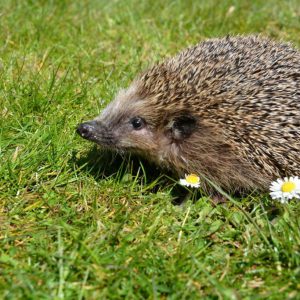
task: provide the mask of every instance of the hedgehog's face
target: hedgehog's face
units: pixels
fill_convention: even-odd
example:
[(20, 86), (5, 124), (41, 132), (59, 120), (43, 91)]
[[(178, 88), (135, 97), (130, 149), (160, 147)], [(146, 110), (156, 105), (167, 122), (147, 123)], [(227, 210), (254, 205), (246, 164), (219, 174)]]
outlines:
[(168, 112), (158, 113), (149, 105), (149, 99), (139, 99), (131, 89), (120, 93), (113, 102), (110, 103), (98, 117), (91, 121), (83, 123), (78, 126), (77, 132), (84, 138), (94, 142), (105, 148), (125, 152), (131, 152), (143, 155), (147, 158), (166, 165), (169, 157), (173, 157), (180, 156), (180, 152), (178, 145), (190, 136), (195, 128), (196, 123), (195, 119), (186, 113), (176, 114)]
[(105, 148), (109, 148), (110, 150), (140, 152), (150, 148), (155, 148), (153, 134), (146, 121), (143, 117), (136, 115), (123, 114), (117, 117), (112, 116), (109, 120), (103, 117), (103, 113), (95, 119), (91, 121), (83, 123), (78, 126), (77, 131), (83, 138), (94, 142)]

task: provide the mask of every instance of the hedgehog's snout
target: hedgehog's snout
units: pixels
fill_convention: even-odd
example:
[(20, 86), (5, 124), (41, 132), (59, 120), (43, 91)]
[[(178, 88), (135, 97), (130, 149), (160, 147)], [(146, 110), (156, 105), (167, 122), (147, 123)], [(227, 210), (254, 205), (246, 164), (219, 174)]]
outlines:
[(77, 133), (83, 138), (97, 143), (101, 145), (113, 145), (114, 143), (114, 139), (113, 135), (108, 128), (101, 123), (97, 121), (93, 120), (94, 121), (90, 121), (79, 124), (76, 130)]
[(96, 126), (96, 122), (94, 121), (88, 121), (90, 122), (86, 122), (79, 124), (76, 130), (76, 131), (81, 137), (89, 140), (94, 134), (96, 130), (95, 128)]

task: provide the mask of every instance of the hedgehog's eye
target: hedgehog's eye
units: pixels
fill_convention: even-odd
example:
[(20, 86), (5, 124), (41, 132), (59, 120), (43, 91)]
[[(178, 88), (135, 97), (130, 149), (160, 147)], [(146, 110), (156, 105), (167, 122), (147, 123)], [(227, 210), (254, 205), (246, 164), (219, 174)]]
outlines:
[(142, 129), (144, 127), (145, 123), (144, 119), (143, 119), (140, 117), (135, 117), (130, 120), (132, 121), (130, 121), (134, 129), (137, 130)]

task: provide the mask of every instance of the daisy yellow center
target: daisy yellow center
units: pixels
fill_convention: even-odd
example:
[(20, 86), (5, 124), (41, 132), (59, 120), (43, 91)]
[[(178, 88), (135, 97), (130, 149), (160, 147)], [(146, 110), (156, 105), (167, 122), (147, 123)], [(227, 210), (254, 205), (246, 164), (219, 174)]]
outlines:
[(186, 176), (186, 181), (191, 184), (195, 184), (199, 183), (199, 178), (198, 176), (194, 174), (189, 174), (191, 175)]
[(284, 192), (291, 192), (296, 188), (296, 184), (294, 182), (288, 181), (286, 182), (284, 182), (281, 187), (281, 191)]

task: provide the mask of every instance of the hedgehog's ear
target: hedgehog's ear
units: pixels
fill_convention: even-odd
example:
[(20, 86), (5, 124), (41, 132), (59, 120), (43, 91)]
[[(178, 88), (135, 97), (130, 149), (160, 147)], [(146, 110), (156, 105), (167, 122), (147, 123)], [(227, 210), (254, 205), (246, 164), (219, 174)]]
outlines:
[(196, 119), (192, 115), (186, 114), (184, 115), (178, 116), (174, 117), (174, 118), (171, 123), (171, 135), (173, 139), (178, 140), (182, 140), (188, 138), (194, 131), (196, 127)]

